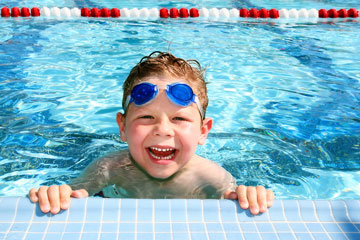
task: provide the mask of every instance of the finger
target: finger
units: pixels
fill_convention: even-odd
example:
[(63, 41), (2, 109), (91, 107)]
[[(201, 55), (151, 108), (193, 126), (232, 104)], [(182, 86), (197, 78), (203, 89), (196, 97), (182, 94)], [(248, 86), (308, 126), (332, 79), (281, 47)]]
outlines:
[(270, 208), (273, 204), (275, 197), (273, 191), (268, 189), (266, 192), (267, 198), (267, 207)]
[(39, 201), (38, 196), (38, 190), (36, 188), (32, 188), (29, 192), (29, 197), (32, 202), (35, 203)]
[(262, 186), (258, 186), (256, 187), (257, 197), (257, 201), (259, 208), (259, 212), (263, 213), (264, 212), (267, 210), (267, 194), (266, 189)]
[(48, 191), (48, 195), (51, 209), (51, 213), (56, 214), (60, 211), (60, 201), (59, 190), (59, 186), (57, 185), (53, 185), (49, 187)]
[(89, 196), (88, 192), (84, 189), (82, 189), (73, 191), (72, 190), (71, 197), (78, 198), (82, 198), (87, 197)]
[(243, 185), (241, 185), (237, 187), (236, 192), (238, 196), (238, 200), (241, 208), (244, 209), (248, 209), (249, 205), (249, 203), (247, 197), (247, 187)]
[(62, 185), (59, 187), (60, 201), (60, 208), (64, 210), (68, 209), (70, 205), (71, 201), (70, 196), (72, 192), (72, 190), (70, 186), (68, 185)]
[(39, 206), (42, 212), (44, 213), (48, 213), (50, 210), (50, 206), (47, 192), (48, 188), (47, 186), (43, 186), (39, 188), (38, 192)]
[(259, 212), (259, 208), (257, 200), (257, 192), (255, 187), (247, 187), (247, 198), (249, 202), (249, 205), (250, 211), (253, 215), (257, 215)]
[(235, 192), (228, 190), (224, 193), (224, 197), (225, 199), (229, 199), (236, 200), (237, 199), (237, 195), (236, 192)]

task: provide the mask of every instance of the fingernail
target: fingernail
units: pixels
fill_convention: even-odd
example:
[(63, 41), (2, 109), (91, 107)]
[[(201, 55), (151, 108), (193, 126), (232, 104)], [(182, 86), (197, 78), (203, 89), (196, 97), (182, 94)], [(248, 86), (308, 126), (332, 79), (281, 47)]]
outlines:
[(69, 203), (66, 201), (61, 203), (61, 208), (63, 209), (67, 209), (69, 207)]
[(260, 205), (260, 211), (264, 212), (265, 210), (266, 212), (266, 209), (264, 205)]
[(248, 207), (248, 203), (246, 202), (241, 202), (240, 204), (242, 207), (243, 208), (247, 209)]
[(59, 212), (61, 210), (57, 207), (54, 207), (51, 209), (51, 213), (55, 214)]
[(46, 205), (42, 206), (42, 211), (45, 212), (49, 212), (50, 210), (50, 206), (49, 205)]
[(251, 211), (254, 215), (255, 214), (259, 213), (259, 211), (257, 207), (251, 207)]

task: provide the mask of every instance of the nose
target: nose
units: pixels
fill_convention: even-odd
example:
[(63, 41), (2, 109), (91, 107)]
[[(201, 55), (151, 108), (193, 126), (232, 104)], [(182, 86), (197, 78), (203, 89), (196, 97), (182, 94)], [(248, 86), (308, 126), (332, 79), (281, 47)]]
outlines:
[(174, 130), (171, 123), (167, 117), (163, 117), (159, 118), (154, 127), (154, 129), (153, 134), (156, 136), (165, 136), (169, 137), (174, 136)]

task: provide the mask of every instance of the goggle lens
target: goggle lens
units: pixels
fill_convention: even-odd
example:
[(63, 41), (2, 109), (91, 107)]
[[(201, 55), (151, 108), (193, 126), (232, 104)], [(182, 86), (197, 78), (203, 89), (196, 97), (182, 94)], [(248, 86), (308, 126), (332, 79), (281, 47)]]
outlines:
[(152, 84), (144, 83), (137, 85), (133, 88), (131, 95), (131, 97), (134, 103), (139, 106), (144, 104), (148, 102), (156, 96), (158, 92), (157, 86)]
[(181, 106), (187, 106), (194, 102), (194, 96), (195, 96), (192, 90), (188, 85), (179, 83), (175, 83), (177, 84), (170, 85), (169, 84), (166, 92), (171, 101)]

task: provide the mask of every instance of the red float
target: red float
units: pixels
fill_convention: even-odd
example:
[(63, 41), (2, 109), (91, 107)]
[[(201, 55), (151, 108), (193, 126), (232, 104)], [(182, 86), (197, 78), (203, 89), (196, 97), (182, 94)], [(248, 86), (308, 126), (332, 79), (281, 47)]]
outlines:
[(264, 8), (260, 10), (259, 13), (260, 18), (269, 18), (269, 11), (266, 9)]
[(359, 13), (358, 10), (354, 9), (356, 8), (352, 8), (348, 10), (348, 16), (352, 18), (356, 18), (359, 17)]
[(333, 18), (338, 18), (339, 16), (338, 11), (335, 9), (332, 9), (328, 10), (328, 17)]
[(250, 17), (254, 18), (258, 18), (259, 16), (259, 11), (257, 9), (253, 8), (248, 12), (250, 13)]
[(198, 9), (194, 8), (191, 8), (190, 11), (190, 16), (193, 17), (199, 17), (199, 13)]
[(171, 8), (170, 11), (170, 17), (173, 18), (178, 18), (179, 16), (179, 12), (177, 8)]
[(169, 14), (168, 9), (164, 8), (163, 8), (161, 9), (160, 10), (160, 17), (163, 18), (168, 18), (169, 16)]
[(40, 12), (39, 8), (35, 7), (34, 6), (31, 10), (31, 16), (35, 17), (39, 17), (40, 16)]
[(189, 13), (187, 9), (185, 8), (181, 8), (179, 12), (180, 13), (180, 17), (183, 18), (188, 18), (189, 17)]
[(30, 17), (30, 10), (28, 8), (24, 7), (22, 9), (21, 7), (20, 13), (22, 17)]
[(3, 7), (1, 10), (1, 16), (4, 17), (10, 17), (11, 16), (10, 9), (7, 7)]
[(120, 10), (116, 8), (112, 8), (110, 11), (111, 15), (111, 17), (115, 18), (119, 18), (121, 15)]
[(82, 8), (81, 11), (81, 16), (84, 17), (90, 17), (91, 13), (91, 11), (87, 8)]
[(13, 7), (11, 10), (11, 17), (19, 17), (20, 15), (20, 9), (16, 7)]
[(100, 11), (100, 13), (101, 17), (105, 17), (106, 18), (110, 17), (111, 13), (110, 15), (110, 10), (106, 8), (102, 8)]
[(338, 12), (339, 17), (342, 18), (347, 18), (348, 17), (348, 13), (346, 9), (340, 9)]
[(92, 8), (91, 11), (91, 17), (96, 17), (97, 18), (101, 16), (101, 13), (99, 9), (97, 8)]
[(273, 9), (269, 10), (270, 19), (271, 18), (279, 18), (279, 11), (276, 9)]
[(319, 17), (322, 18), (328, 18), (328, 11), (325, 9), (320, 9), (319, 12)]
[(244, 18), (246, 18), (250, 16), (249, 10), (244, 8), (240, 10), (240, 16)]

